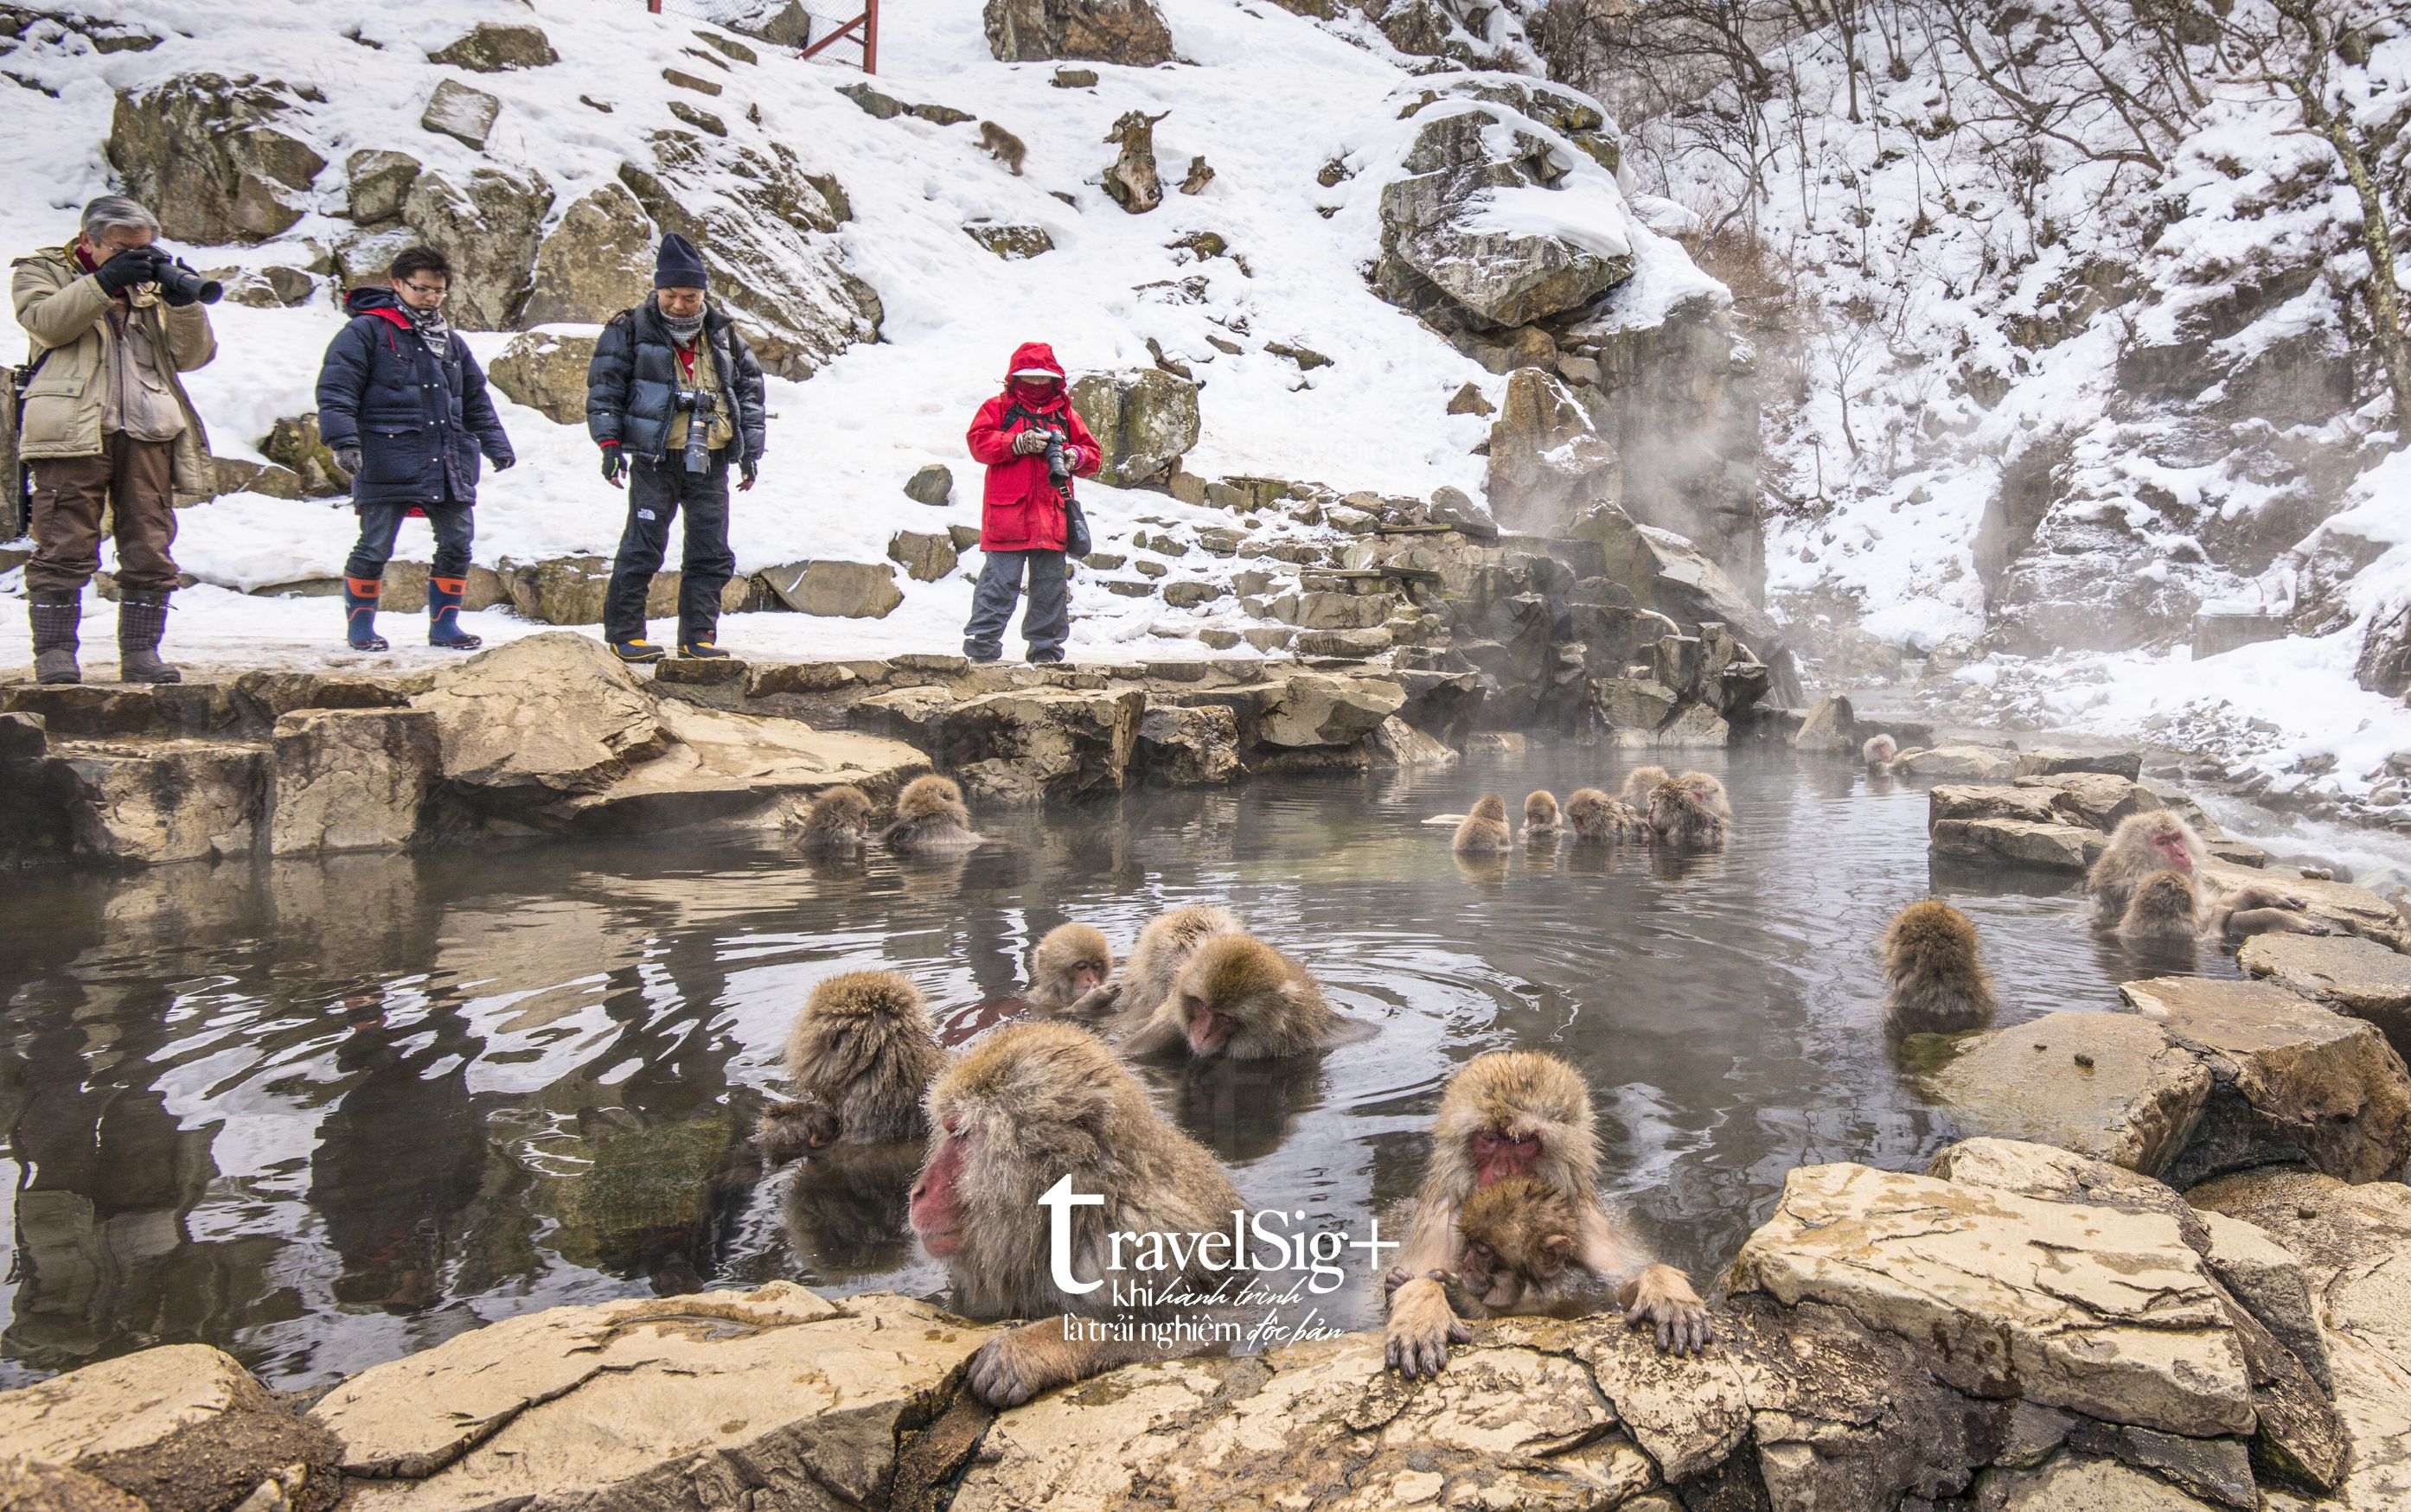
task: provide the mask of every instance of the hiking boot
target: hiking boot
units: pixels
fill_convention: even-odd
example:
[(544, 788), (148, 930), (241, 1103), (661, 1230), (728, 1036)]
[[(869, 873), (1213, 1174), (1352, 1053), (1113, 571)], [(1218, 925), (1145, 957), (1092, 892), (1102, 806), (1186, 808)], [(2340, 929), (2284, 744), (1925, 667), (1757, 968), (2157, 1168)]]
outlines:
[(631, 664), (647, 664), (658, 662), (665, 659), (667, 654), (664, 647), (638, 637), (630, 640), (610, 642), (610, 648), (621, 662)]
[(1030, 652), (1027, 659), (1029, 665), (1047, 665), (1063, 663), (1066, 660), (1064, 652), (1059, 649), (1045, 650)]
[(681, 642), (678, 654), (683, 659), (709, 660), (730, 660), (731, 654), (717, 647), (715, 643), (708, 641)]
[(166, 597), (154, 599), (121, 599), (118, 624), (121, 682), (146, 684), (169, 684), (181, 682), (181, 672), (160, 659), (156, 649), (164, 632), (168, 607)]
[(80, 596), (62, 599), (33, 599), (29, 605), (37, 681), (43, 684), (73, 684), (81, 681), (78, 659), (80, 609)]
[(346, 641), (351, 648), (363, 651), (382, 651), (389, 649), (389, 643), (375, 632), (374, 621), (381, 599), (382, 578), (356, 578), (346, 575), (343, 579), (343, 597), (346, 617)]

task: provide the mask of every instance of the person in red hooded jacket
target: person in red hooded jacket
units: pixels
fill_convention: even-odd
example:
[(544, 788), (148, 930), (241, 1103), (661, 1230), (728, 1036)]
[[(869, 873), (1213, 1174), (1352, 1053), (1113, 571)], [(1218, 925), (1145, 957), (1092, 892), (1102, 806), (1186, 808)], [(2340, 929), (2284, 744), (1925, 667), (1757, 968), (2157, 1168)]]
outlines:
[[(1067, 595), (1067, 514), (1074, 476), (1092, 476), (1102, 467), (1102, 450), (1070, 402), (1062, 368), (1045, 343), (1029, 342), (1016, 348), (1002, 392), (982, 403), (966, 435), (971, 455), (986, 467), (980, 545), (985, 560), (965, 634), (964, 654), (975, 663), (999, 660), (1004, 631), (1028, 576), (1029, 602), (1021, 627), (1031, 663), (1060, 662), (1070, 626)], [(1050, 440), (1059, 442), (1067, 473), (1058, 486), (1046, 454)]]

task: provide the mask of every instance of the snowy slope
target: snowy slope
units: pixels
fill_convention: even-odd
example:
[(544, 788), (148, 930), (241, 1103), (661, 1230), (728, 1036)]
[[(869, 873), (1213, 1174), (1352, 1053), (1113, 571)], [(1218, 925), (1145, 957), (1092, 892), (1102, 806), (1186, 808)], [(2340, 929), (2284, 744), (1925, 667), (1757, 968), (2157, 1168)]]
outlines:
[[(862, 74), (759, 48), (762, 62), (710, 74), (728, 93), (708, 103), (738, 141), (782, 142), (844, 184), (855, 216), (840, 234), (847, 261), (884, 303), (884, 340), (850, 350), (802, 384), (772, 381), (769, 459), (761, 487), (738, 500), (731, 535), (741, 571), (810, 557), (879, 561), (894, 531), (975, 523), (978, 476), (960, 438), (1015, 343), (1046, 339), (1074, 371), (1149, 366), (1148, 338), (1203, 379), (1204, 437), (1186, 465), (1205, 476), (1258, 473), (1421, 496), (1446, 483), (1481, 493), (1485, 420), (1444, 414), (1446, 399), (1469, 380), (1498, 398), (1504, 385), (1367, 290), (1359, 268), (1378, 252), (1378, 194), (1420, 123), (1397, 120), (1402, 66), (1269, 4), (1174, 0), (1164, 7), (1181, 62), (1151, 71), (1102, 66), (1094, 91), (1053, 88), (1053, 65), (995, 63), (972, 0), (948, 0), (884, 16), (879, 90), (996, 120), (1028, 142), (1027, 176), (1015, 178), (978, 147), (976, 125), (875, 119), (836, 91)], [(167, 38), (154, 51), (101, 54), (71, 34), (21, 47), (4, 66), (56, 94), (15, 94), (17, 146), (0, 170), (25, 243), (65, 240), (77, 205), (110, 185), (102, 152), (115, 91), (197, 69), (253, 74), (323, 93), (300, 127), (330, 165), (317, 182), (323, 208), (268, 246), (208, 251), (197, 265), (304, 261), (304, 241), (343, 236), (343, 158), (359, 148), (403, 148), (435, 169), (467, 169), (477, 154), (416, 124), (436, 80), (456, 76), (504, 101), (487, 159), (537, 167), (555, 190), (555, 215), (628, 160), (650, 161), (645, 133), (672, 125), (664, 66), (698, 72), (693, 21), (648, 15), (636, 0), (440, 0), (402, 10), (355, 0), (124, 0), (110, 14)], [(505, 406), (522, 466), (481, 486), (477, 560), (610, 552), (621, 517), (582, 430)], [(325, 293), (302, 310), (216, 309), (223, 354), (191, 384), (221, 456), (249, 456), (277, 416), (308, 412), (317, 357), (341, 318)], [(236, 495), (183, 512), (179, 561), (207, 582), (240, 589), (334, 572), (350, 540), (350, 516), (338, 507)], [(723, 639), (737, 647), (951, 648), (969, 598), (960, 574), (932, 585), (904, 584), (908, 603), (886, 620), (732, 624)], [(1124, 213), (1091, 182), (1113, 157), (1106, 127), (1132, 109), (1168, 113), (1155, 138), (1170, 182), (1200, 153), (1216, 170), (1211, 185), (1142, 216)], [(547, 68), (471, 76), (424, 60), (476, 22), (535, 21), (563, 59)], [(1143, 632), (1168, 612), (1159, 600), (1121, 600), (1081, 589), (1079, 645), (1093, 650)], [(1086, 490), (1102, 542), (1126, 533), (1137, 518), (1217, 520), (1156, 495)], [(975, 218), (1045, 227), (1058, 250), (1028, 261), (1002, 262), (963, 232)], [(955, 504), (933, 509), (903, 499), (902, 482), (930, 460), (956, 469)], [(1202, 261), (1172, 242), (1210, 229), (1236, 254)], [(1308, 346), (1335, 361), (1308, 374), (1264, 343)], [(1600, 235), (1639, 236), (1608, 191)], [(1336, 157), (1365, 172), (1325, 190), (1315, 172)], [(179, 629), (197, 631), (209, 597), (190, 597)], [(0, 356), (22, 352), (21, 331), (0, 333)], [(509, 334), (471, 338), (490, 359)], [(1209, 333), (1246, 349), (1219, 353)]]

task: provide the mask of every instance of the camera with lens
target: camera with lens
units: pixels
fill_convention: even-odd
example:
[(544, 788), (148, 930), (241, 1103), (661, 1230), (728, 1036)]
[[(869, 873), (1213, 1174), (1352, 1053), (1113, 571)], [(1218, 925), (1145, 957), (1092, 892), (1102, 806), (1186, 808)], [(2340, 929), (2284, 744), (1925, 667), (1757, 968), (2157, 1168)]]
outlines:
[(164, 296), (173, 304), (189, 304), (197, 301), (205, 304), (214, 304), (222, 298), (225, 288), (220, 282), (209, 279), (173, 260), (169, 254), (154, 248), (155, 281)]
[(710, 458), (709, 433), (720, 409), (720, 396), (713, 390), (680, 388), (676, 395), (675, 407), (690, 414), (686, 440), (682, 454), (684, 470), (692, 474), (709, 472)]
[(1071, 466), (1065, 451), (1064, 437), (1059, 432), (1049, 429), (1045, 453), (1051, 483), (1060, 491), (1066, 487), (1072, 475)]

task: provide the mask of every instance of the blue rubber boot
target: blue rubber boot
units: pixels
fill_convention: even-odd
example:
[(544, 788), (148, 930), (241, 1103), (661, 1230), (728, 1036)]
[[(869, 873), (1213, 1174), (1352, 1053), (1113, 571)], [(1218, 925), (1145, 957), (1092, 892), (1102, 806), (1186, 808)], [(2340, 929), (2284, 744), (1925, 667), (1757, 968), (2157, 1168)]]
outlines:
[(458, 618), (465, 589), (465, 578), (430, 576), (428, 589), (430, 620), (429, 644), (439, 647), (460, 650), (475, 649), (482, 645), (482, 638), (460, 630)]
[(343, 598), (346, 614), (346, 642), (354, 650), (383, 651), (389, 648), (388, 642), (375, 632), (374, 621), (381, 600), (382, 578), (357, 578), (346, 575), (343, 579)]

